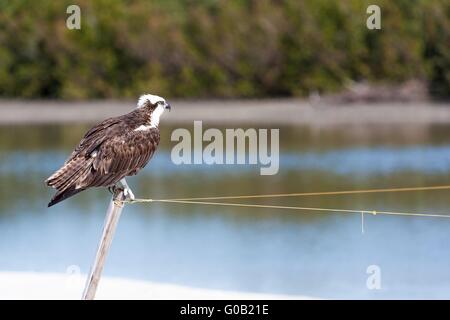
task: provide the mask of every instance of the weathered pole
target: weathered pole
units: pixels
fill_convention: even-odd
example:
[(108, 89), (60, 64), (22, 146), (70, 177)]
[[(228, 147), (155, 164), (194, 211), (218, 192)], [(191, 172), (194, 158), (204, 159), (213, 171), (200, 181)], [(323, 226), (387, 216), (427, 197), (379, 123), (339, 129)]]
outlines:
[(101, 237), (94, 262), (91, 268), (90, 273), (87, 279), (82, 299), (85, 300), (94, 300), (96, 292), (101, 276), (102, 271), (105, 263), (106, 257), (109, 251), (114, 235), (124, 204), (123, 200), (125, 200), (123, 190), (117, 189), (112, 198), (109, 205), (104, 224), (102, 237)]

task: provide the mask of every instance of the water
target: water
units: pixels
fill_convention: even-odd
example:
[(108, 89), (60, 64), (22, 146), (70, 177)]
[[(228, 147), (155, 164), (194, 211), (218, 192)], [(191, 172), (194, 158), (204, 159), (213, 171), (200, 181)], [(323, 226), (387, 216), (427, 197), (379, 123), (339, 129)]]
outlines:
[[(284, 211), (280, 210), (152, 203), (128, 205), (124, 210), (104, 272), (107, 275), (218, 289), (303, 295), (330, 298), (450, 298), (450, 219), (382, 216), (365, 216), (365, 233), (361, 233), (361, 219), (360, 215)], [(260, 176), (258, 166), (217, 166), (195, 165), (175, 166), (170, 161), (170, 133), (173, 128), (165, 127), (162, 133), (162, 145), (148, 167), (128, 181), (138, 197), (191, 197), (221, 195), (303, 192), (449, 184), (450, 160), (450, 128), (439, 126), (424, 127), (337, 127), (330, 129), (299, 127), (280, 127), (281, 149), (279, 174), (274, 176)], [(0, 127), (0, 271), (65, 272), (70, 265), (78, 265), (82, 272), (88, 272), (100, 235), (106, 208), (110, 196), (107, 190), (89, 190), (48, 210), (46, 205), (53, 192), (42, 183), (65, 159), (88, 127), (84, 125)], [(247, 200), (247, 203), (435, 213), (450, 214), (449, 191), (438, 191)], [(381, 271), (381, 290), (369, 290), (366, 285), (369, 265), (377, 265)]]

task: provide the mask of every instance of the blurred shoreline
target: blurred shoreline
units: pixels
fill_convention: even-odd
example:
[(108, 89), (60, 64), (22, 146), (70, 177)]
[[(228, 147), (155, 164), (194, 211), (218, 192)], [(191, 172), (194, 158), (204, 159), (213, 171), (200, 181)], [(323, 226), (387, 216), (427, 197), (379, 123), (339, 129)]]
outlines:
[[(170, 100), (172, 111), (164, 115), (164, 122), (170, 124), (191, 122), (195, 120), (201, 120), (209, 124), (251, 124), (328, 126), (341, 125), (409, 125), (450, 124), (450, 102), (419, 101), (411, 102), (366, 102), (340, 103), (318, 98), (306, 100), (293, 99), (231, 100)], [(94, 123), (104, 119), (130, 112), (135, 106), (135, 101), (114, 100), (80, 101), (73, 102), (53, 100), (0, 100), (0, 125), (52, 124), (73, 123)]]
[[(164, 299), (183, 300), (188, 299), (233, 300), (272, 299), (276, 300), (281, 299), (318, 299), (314, 297), (295, 295), (249, 292), (230, 291), (213, 289), (199, 288), (167, 283), (161, 283), (130, 279), (104, 276), (101, 280), (96, 297), (101, 300), (134, 299), (139, 300), (144, 299), (155, 300)], [(0, 271), (0, 280), (5, 290), (0, 291), (0, 299), (4, 300), (17, 299), (46, 299), (67, 300), (79, 300), (85, 284), (86, 275), (80, 274), (25, 272)]]

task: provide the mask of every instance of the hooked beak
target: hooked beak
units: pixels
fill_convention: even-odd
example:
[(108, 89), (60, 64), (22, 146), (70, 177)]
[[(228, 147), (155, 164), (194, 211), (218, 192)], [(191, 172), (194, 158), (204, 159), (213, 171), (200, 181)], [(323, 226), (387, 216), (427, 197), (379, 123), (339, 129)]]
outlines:
[(170, 112), (171, 108), (171, 105), (170, 104), (166, 102), (164, 106), (166, 110), (167, 108)]

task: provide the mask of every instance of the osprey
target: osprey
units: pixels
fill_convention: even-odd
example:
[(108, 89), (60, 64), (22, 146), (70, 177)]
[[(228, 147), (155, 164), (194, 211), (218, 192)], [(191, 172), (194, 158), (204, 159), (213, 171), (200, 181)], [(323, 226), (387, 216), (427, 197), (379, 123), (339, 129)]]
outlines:
[(160, 141), (159, 123), (160, 117), (166, 109), (171, 109), (170, 105), (161, 97), (149, 94), (145, 94), (139, 98), (136, 109), (128, 114), (107, 119), (95, 126), (86, 133), (78, 145), (60, 169), (53, 174), (45, 181), (47, 185), (56, 189), (56, 193), (49, 203), (49, 207), (91, 187), (107, 187), (111, 190), (121, 186), (127, 199), (134, 199), (134, 195), (124, 177), (137, 174), (148, 162), (153, 155)]

